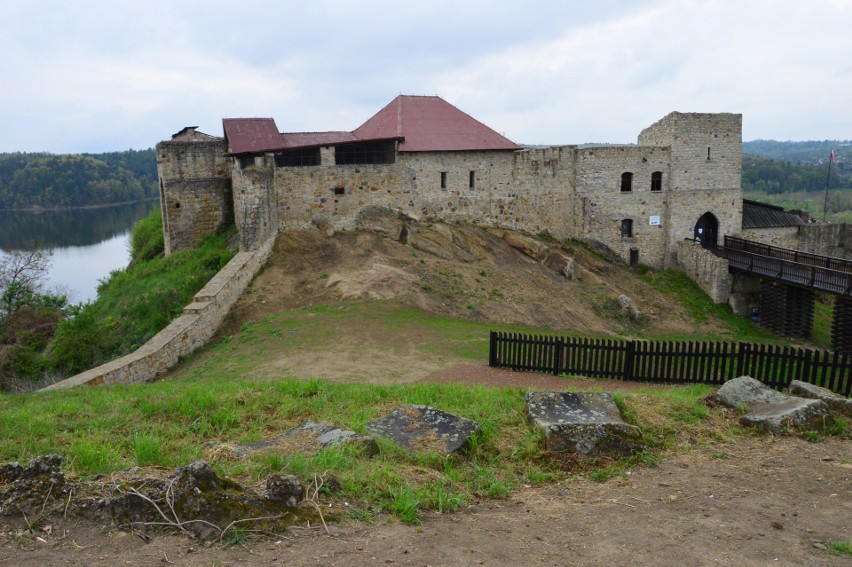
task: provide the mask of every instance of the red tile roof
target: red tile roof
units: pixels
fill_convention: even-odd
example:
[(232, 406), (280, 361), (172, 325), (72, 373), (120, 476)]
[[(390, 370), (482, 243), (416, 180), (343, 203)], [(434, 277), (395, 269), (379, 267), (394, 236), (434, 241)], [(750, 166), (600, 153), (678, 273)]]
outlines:
[(517, 150), (521, 147), (437, 96), (412, 96), (400, 95), (352, 133), (359, 139), (385, 139), (403, 137), (404, 141), (398, 147), (399, 152), (432, 151), (498, 150)]
[(228, 145), (232, 154), (257, 153), (279, 150), (283, 148), (282, 140), (274, 120), (270, 118), (240, 118), (238, 119), (223, 119), (223, 128)]

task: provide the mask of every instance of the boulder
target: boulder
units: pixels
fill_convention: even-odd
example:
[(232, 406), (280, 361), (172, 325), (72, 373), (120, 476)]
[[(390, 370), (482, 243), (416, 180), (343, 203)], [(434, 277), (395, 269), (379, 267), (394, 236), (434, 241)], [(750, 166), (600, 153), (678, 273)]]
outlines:
[(782, 403), (786, 401), (788, 396), (776, 391), (760, 382), (748, 376), (743, 376), (728, 381), (708, 398), (709, 402), (722, 405), (731, 408), (739, 409), (743, 407), (750, 407), (755, 404), (762, 403)]
[(538, 261), (543, 260), (547, 255), (549, 248), (547, 245), (535, 239), (512, 232), (505, 232), (502, 238), (507, 245), (520, 251), (526, 255)]
[(551, 251), (546, 257), (545, 264), (548, 268), (562, 275), (567, 279), (570, 280), (574, 278), (575, 266), (575, 260), (572, 258), (558, 251)]
[(386, 416), (367, 425), (367, 429), (375, 435), (387, 438), (400, 445), (416, 451), (435, 452), (446, 455), (459, 451), (467, 447), (472, 436), (482, 431), (478, 423), (428, 406), (407, 404), (401, 406)]
[(601, 455), (625, 455), (643, 448), (641, 431), (637, 427), (630, 425), (623, 421), (612, 394), (604, 392), (586, 392), (580, 393), (558, 392), (527, 392), (526, 403), (529, 418), (543, 433), (547, 450), (558, 452), (571, 452), (583, 457), (589, 457)]
[(266, 485), (266, 498), (272, 500), (282, 502), (285, 506), (292, 507), (296, 507), (304, 499), (306, 491), (304, 486), (298, 478), (292, 475), (269, 474), (267, 478)]
[(758, 427), (773, 433), (780, 433), (789, 428), (821, 429), (832, 422), (828, 407), (823, 401), (815, 399), (806, 399), (787, 395), (776, 391), (751, 377), (743, 376), (728, 381), (714, 394), (707, 398), (709, 402), (739, 409), (746, 408), (748, 412), (739, 419), (743, 425)]
[(617, 298), (618, 302), (621, 307), (621, 312), (631, 318), (632, 320), (637, 321), (641, 319), (642, 315), (641, 311), (636, 306), (632, 299), (623, 294)]
[(832, 412), (848, 417), (852, 417), (852, 399), (846, 398), (827, 389), (811, 384), (793, 379), (789, 387), (790, 394), (799, 397), (821, 400), (826, 403)]

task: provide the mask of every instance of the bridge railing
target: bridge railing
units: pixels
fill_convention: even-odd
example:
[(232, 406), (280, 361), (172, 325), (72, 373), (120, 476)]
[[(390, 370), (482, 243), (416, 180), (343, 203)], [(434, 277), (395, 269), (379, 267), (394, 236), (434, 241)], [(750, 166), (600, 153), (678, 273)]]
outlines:
[(726, 235), (724, 239), (724, 249), (729, 250), (736, 250), (791, 262), (824, 268), (835, 271), (848, 273), (852, 274), (852, 261), (841, 258), (824, 256), (779, 247)]
[(852, 273), (791, 261), (779, 258), (727, 247), (728, 236), (726, 239), (725, 255), (731, 268), (761, 275), (765, 277), (779, 280), (852, 298)]

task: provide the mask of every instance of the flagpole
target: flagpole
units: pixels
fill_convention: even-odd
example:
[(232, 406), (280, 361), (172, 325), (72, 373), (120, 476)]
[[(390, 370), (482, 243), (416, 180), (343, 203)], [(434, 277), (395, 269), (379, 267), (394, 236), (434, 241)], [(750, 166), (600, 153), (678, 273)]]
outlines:
[(828, 167), (824, 197), (824, 207), (823, 222), (826, 222), (827, 207), (828, 193), (830, 177), (831, 167), (832, 163), (834, 160), (834, 152), (832, 148), (830, 155)]

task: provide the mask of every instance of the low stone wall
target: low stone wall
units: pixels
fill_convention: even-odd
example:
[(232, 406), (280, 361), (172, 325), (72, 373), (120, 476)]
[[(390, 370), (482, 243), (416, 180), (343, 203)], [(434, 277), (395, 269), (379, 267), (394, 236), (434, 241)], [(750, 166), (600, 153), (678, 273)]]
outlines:
[(710, 296), (714, 303), (718, 304), (727, 303), (731, 292), (733, 278), (728, 269), (728, 260), (714, 255), (711, 251), (704, 248), (698, 243), (690, 241), (682, 241), (678, 243), (677, 260), (680, 268)]
[(50, 386), (45, 390), (69, 388), (82, 385), (93, 386), (105, 384), (127, 384), (148, 382), (164, 374), (177, 363), (180, 357), (188, 355), (207, 343), (219, 327), (231, 307), (239, 298), (247, 286), (267, 260), (275, 241), (273, 236), (256, 250), (240, 252), (195, 295), (192, 303), (184, 308), (183, 314), (134, 352)]

